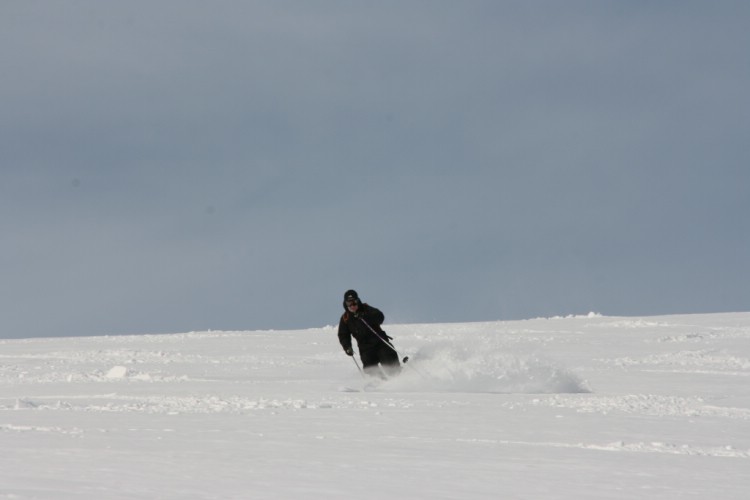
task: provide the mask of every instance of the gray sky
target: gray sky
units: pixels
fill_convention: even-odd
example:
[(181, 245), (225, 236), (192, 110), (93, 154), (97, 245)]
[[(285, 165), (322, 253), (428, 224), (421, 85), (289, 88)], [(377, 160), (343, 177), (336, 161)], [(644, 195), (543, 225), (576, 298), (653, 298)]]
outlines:
[(343, 292), (350, 287), (385, 312), (387, 322), (460, 322), (601, 312), (612, 316), (749, 310), (750, 293), (750, 3), (743, 1), (584, 2), (418, 1), (133, 1), (29, 1), (0, 3), (0, 156), (1, 291), (0, 338), (174, 332), (209, 329), (284, 329), (337, 324)]

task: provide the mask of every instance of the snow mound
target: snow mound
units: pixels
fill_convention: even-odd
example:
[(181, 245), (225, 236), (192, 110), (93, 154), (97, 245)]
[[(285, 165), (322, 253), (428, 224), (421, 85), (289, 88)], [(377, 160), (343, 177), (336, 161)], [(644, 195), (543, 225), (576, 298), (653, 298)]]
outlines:
[(420, 350), (410, 360), (399, 378), (388, 382), (385, 386), (390, 389), (406, 391), (418, 391), (525, 394), (586, 393), (590, 392), (584, 381), (574, 374), (537, 355), (518, 355), (487, 346), (479, 346), (473, 349), (454, 344), (447, 343), (428, 346)]
[(125, 379), (128, 375), (128, 369), (123, 366), (115, 366), (109, 370), (106, 375), (106, 378), (111, 379)]
[[(586, 314), (571, 314), (564, 316), (557, 315), (547, 319), (584, 319), (597, 318), (601, 318), (604, 316), (600, 313), (592, 311)], [(538, 319), (543, 319), (542, 317)]]

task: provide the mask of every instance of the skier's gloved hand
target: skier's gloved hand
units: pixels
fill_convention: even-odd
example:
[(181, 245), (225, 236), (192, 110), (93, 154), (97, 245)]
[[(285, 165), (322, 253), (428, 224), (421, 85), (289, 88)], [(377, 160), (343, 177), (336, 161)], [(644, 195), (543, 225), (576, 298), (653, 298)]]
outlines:
[(345, 354), (349, 356), (353, 356), (353, 349), (350, 347), (344, 349)]

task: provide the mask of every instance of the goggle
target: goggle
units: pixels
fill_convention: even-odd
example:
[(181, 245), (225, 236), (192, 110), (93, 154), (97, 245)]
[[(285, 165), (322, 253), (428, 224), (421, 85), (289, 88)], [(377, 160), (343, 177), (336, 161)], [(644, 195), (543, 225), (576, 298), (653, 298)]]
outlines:
[(354, 305), (358, 305), (358, 303), (356, 299), (349, 299), (345, 301), (347, 307)]

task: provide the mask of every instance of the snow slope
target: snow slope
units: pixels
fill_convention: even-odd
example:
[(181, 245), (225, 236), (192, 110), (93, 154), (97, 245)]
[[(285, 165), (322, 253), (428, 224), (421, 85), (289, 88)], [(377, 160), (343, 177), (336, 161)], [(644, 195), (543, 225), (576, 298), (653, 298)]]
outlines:
[(296, 331), (213, 332), (115, 337), (61, 338), (0, 341), (0, 499), (94, 499), (294, 499), (298, 498), (357, 499), (405, 498), (426, 499), (747, 499), (750, 491), (750, 313), (632, 318), (589, 316), (506, 322), (420, 325), (385, 325), (400, 351), (412, 358), (400, 377), (368, 391), (352, 360), (341, 353), (333, 327)]

